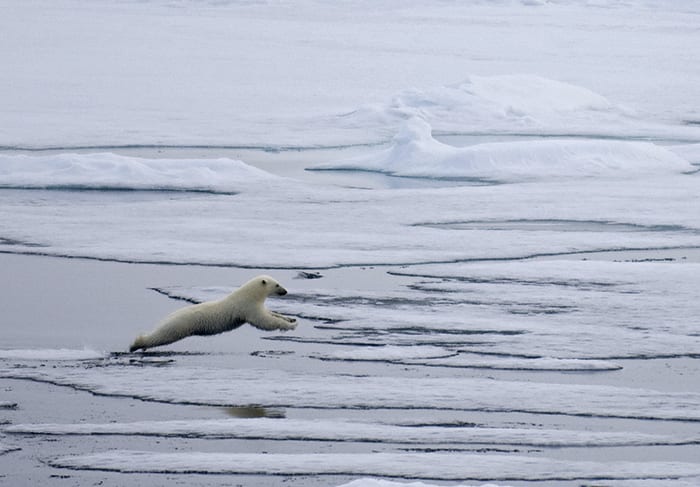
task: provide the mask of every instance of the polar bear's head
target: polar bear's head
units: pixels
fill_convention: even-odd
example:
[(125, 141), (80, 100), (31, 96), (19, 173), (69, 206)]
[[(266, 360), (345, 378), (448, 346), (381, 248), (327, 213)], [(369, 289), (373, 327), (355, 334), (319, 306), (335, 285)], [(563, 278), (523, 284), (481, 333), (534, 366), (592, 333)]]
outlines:
[(260, 284), (266, 291), (266, 296), (275, 295), (287, 295), (287, 290), (283, 287), (274, 279), (269, 276), (264, 275), (257, 278), (260, 282)]
[(287, 290), (283, 287), (273, 278), (266, 275), (262, 275), (254, 278), (247, 282), (231, 295), (235, 297), (235, 299), (251, 300), (255, 302), (261, 303), (268, 297), (272, 295), (283, 295), (287, 294)]
[(257, 301), (265, 301), (265, 298), (272, 295), (283, 296), (287, 294), (287, 290), (278, 282), (270, 276), (258, 276), (243, 284), (238, 291), (233, 292), (234, 295), (246, 296), (248, 298)]

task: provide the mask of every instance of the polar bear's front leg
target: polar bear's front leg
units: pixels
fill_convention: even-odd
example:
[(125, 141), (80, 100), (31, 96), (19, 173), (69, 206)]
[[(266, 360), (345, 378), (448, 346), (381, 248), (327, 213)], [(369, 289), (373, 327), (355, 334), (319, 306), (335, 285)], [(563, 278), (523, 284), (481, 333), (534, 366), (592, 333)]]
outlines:
[(296, 323), (296, 319), (294, 318), (288, 317), (279, 313), (274, 312), (272, 311), (268, 311), (274, 316), (283, 319), (290, 323)]
[(282, 315), (281, 314), (265, 310), (265, 312), (248, 320), (251, 325), (259, 329), (270, 331), (277, 330), (293, 330), (297, 327), (296, 319)]

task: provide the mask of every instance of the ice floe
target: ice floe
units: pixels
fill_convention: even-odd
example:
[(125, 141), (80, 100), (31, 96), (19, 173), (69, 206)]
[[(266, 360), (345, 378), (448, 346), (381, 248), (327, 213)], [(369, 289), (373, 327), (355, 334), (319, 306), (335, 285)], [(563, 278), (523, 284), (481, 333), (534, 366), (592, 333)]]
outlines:
[(104, 358), (108, 356), (108, 352), (86, 349), (5, 349), (0, 351), (0, 359), (8, 360), (31, 361), (70, 361), (87, 360)]
[(395, 94), (385, 103), (368, 104), (346, 115), (343, 121), (350, 124), (376, 123), (380, 121), (389, 126), (395, 126), (403, 120), (419, 118), (437, 126), (442, 132), (483, 132), (484, 126), (493, 131), (505, 130), (518, 132), (537, 131), (553, 132), (563, 125), (570, 129), (578, 122), (586, 122), (589, 126), (592, 119), (600, 122), (617, 120), (619, 124), (625, 117), (624, 109), (614, 106), (604, 97), (585, 88), (538, 76), (521, 74), (522, 75), (478, 76), (473, 75), (458, 83), (425, 89), (408, 89)]
[(221, 192), (235, 192), (253, 185), (273, 184), (281, 178), (236, 160), (226, 159), (150, 159), (123, 156), (111, 153), (80, 154), (76, 153), (61, 153), (49, 155), (32, 156), (26, 155), (0, 155), (0, 188), (35, 188), (89, 190), (165, 190)]
[[(393, 121), (419, 113), (445, 129), (489, 131), (517, 129), (635, 133), (641, 123), (618, 106), (624, 102), (653, 118), (694, 119), (692, 108), (698, 106), (695, 75), (687, 69), (692, 60), (681, 48), (696, 41), (697, 8), (689, 1), (654, 9), (645, 2), (552, 2), (536, 1), (469, 2), (462, 5), (394, 1), (377, 3), (360, 17), (352, 6), (343, 4), (248, 2), (209, 3), (205, 11), (195, 2), (179, 2), (176, 8), (164, 1), (110, 5), (109, 24), (103, 13), (63, 0), (48, 7), (23, 3), (6, 12), (2, 26), (6, 38), (0, 53), (5, 64), (0, 125), (4, 127), (0, 143), (7, 146), (125, 144), (243, 144), (273, 147), (287, 144), (307, 146), (375, 140), (383, 130), (394, 130)], [(21, 20), (35, 18), (37, 29), (28, 34)], [(472, 77), (470, 73), (536, 73)], [(645, 52), (645, 63), (638, 63), (637, 53)], [(15, 54), (30, 48), (30, 57)], [(356, 115), (334, 116), (354, 111)]]
[[(659, 379), (639, 388), (573, 384), (569, 382), (613, 383), (629, 371), (588, 374), (528, 374), (511, 370), (613, 370), (640, 358), (679, 357), (685, 363), (698, 357), (698, 269), (694, 263), (630, 263), (514, 262), (518, 259), (604, 250), (694, 248), (700, 246), (697, 143), (698, 139), (698, 77), (692, 45), (697, 45), (699, 6), (691, 1), (660, 3), (648, 0), (445, 2), (387, 0), (362, 4), (308, 1), (282, 2), (107, 2), (102, 9), (71, 0), (17, 2), (0, 16), (2, 73), (0, 84), (0, 251), (130, 261), (296, 268), (403, 264), (413, 283), (386, 291), (368, 290), (348, 279), (341, 290), (320, 279), (317, 289), (294, 290), (279, 306), (300, 316), (300, 332), (283, 338), (314, 341), (315, 346), (270, 342), (296, 351), (275, 361), (300, 367), (289, 372), (236, 367), (234, 356), (91, 357), (53, 351), (0, 356), (0, 376), (53, 383), (90, 392), (176, 403), (322, 408), (329, 422), (345, 413), (369, 421), (395, 407), (417, 421), (436, 415), (500, 417), (511, 426), (522, 411), (544, 426), (533, 431), (474, 428), (450, 434), (480, 433), (482, 441), (536, 441), (583, 444), (679, 440), (674, 435), (638, 435), (609, 417), (693, 422), (644, 421), (644, 431), (682, 430), (699, 422), (700, 400), (696, 392), (666, 392)], [(65, 457), (63, 438), (34, 438), (43, 464), (71, 468), (190, 473), (308, 474), (515, 482), (572, 477), (621, 487), (696, 486), (700, 476), (691, 448), (584, 451), (603, 461), (575, 462), (577, 451), (520, 455), (371, 453), (366, 444), (359, 455), (327, 455), (260, 453), (241, 440), (247, 454), (167, 453), (164, 439), (155, 452), (118, 451)], [(305, 150), (287, 159), (304, 159), (316, 147), (339, 149), (325, 159), (329, 169), (347, 164), (346, 147), (353, 146), (353, 183), (312, 188), (257, 171), (237, 160), (150, 160), (144, 154), (183, 150), (218, 156), (250, 151), (259, 159), (264, 151)], [(418, 426), (281, 421), (265, 431), (340, 439), (361, 433), (390, 442), (421, 432)], [(154, 434), (241, 431), (254, 425), (208, 421), (139, 423)], [(216, 293), (181, 283), (171, 294), (197, 300)], [(399, 487), (388, 480), (360, 479), (350, 487)], [(133, 424), (85, 425), (86, 430), (132, 431)], [(646, 460), (659, 450), (670, 460), (678, 452), (695, 463)], [(105, 149), (138, 156), (53, 154)], [(384, 364), (308, 362), (310, 356), (327, 360), (380, 360)], [(101, 438), (74, 453), (113, 448)], [(143, 448), (144, 439), (118, 438), (122, 448)], [(509, 369), (505, 372), (424, 368), (428, 366)], [(577, 423), (581, 431), (552, 430), (554, 423)], [(378, 190), (361, 189), (369, 176), (380, 182)], [(342, 180), (345, 174), (313, 173), (312, 177)], [(333, 373), (361, 369), (366, 378)], [(658, 373), (661, 360), (642, 365)], [(64, 432), (83, 426), (53, 425)], [(208, 452), (216, 446), (196, 439)], [(40, 157), (18, 156), (38, 149)], [(612, 424), (622, 432), (599, 431)], [(115, 329), (115, 344), (125, 338)], [(164, 289), (174, 283), (152, 282)]]
[[(317, 329), (313, 334), (281, 336), (277, 340), (308, 341), (327, 345), (310, 353), (311, 357), (327, 360), (379, 361), (400, 364), (515, 370), (562, 370), (601, 371), (622, 369), (625, 359), (696, 356), (700, 350), (695, 317), (700, 313), (697, 280), (700, 271), (697, 263), (655, 262), (621, 262), (555, 259), (508, 262), (434, 264), (391, 270), (393, 274), (416, 278), (414, 284), (388, 291), (344, 288), (298, 290), (274, 304), (281, 312), (295, 314)], [(196, 302), (218, 298), (230, 292), (231, 288), (210, 287), (202, 288), (169, 287), (160, 289), (169, 296)]]
[(431, 453), (312, 454), (268, 454), (202, 453), (198, 452), (166, 453), (120, 450), (101, 453), (58, 457), (48, 461), (52, 466), (66, 468), (148, 473), (256, 474), (264, 472), (270, 475), (349, 475), (394, 477), (411, 479), (464, 480), (555, 480), (659, 478), (700, 476), (700, 468), (697, 464), (677, 462), (611, 462), (607, 463), (557, 460), (545, 458), (519, 456)]
[[(398, 482), (384, 479), (368, 478), (363, 478), (361, 479), (357, 479), (338, 487), (439, 487), (434, 485), (421, 482)], [(508, 487), (503, 484), (498, 485), (489, 483), (490, 484), (482, 484), (477, 487)], [(464, 484), (450, 486), (453, 487), (475, 487)]]
[(418, 426), (336, 420), (301, 420), (259, 418), (251, 419), (144, 421), (127, 423), (27, 424), (9, 425), (2, 430), (6, 433), (16, 434), (67, 435), (127, 435), (222, 439), (226, 438), (345, 442), (362, 442), (421, 445), (510, 445), (548, 447), (593, 447), (697, 444), (700, 438), (625, 432), (604, 432), (524, 428), (461, 427), (455, 426), (444, 427), (424, 425)]
[[(287, 180), (230, 179), (217, 182), (217, 188), (239, 194), (170, 194), (166, 197), (146, 193), (90, 191), (52, 191), (50, 197), (35, 191), (3, 190), (0, 194), (0, 221), (4, 222), (0, 243), (2, 251), (88, 257), (136, 262), (163, 262), (310, 268), (342, 265), (405, 264), (491, 258), (513, 258), (547, 254), (612, 249), (700, 246), (700, 216), (688, 202), (696, 197), (697, 175), (659, 171), (645, 178), (626, 177), (596, 178), (552, 180), (539, 173), (546, 180), (520, 184), (391, 190), (368, 190), (296, 184)], [(524, 222), (520, 227), (513, 225), (505, 235), (502, 227), (448, 225), (461, 222), (499, 222)], [(176, 185), (181, 188), (203, 188), (183, 175)], [(592, 233), (585, 222), (611, 222)], [(544, 220), (562, 223), (558, 226), (526, 225)], [(341, 221), (353, 231), (340, 231), (335, 223)]]
[(41, 381), (105, 395), (124, 396), (159, 402), (225, 406), (246, 406), (254, 404), (266, 407), (335, 408), (363, 409), (367, 408), (467, 410), (540, 413), (585, 416), (672, 420), (700, 421), (700, 393), (669, 393), (637, 388), (564, 384), (530, 381), (524, 389), (522, 382), (461, 377), (443, 378), (425, 378), (407, 377), (400, 380), (389, 376), (354, 376), (294, 373), (277, 370), (237, 369), (178, 366), (164, 367), (92, 367), (74, 367), (0, 368), (0, 377)]
[(434, 356), (414, 357), (410, 352), (402, 352), (402, 348), (410, 347), (394, 347), (394, 352), (388, 355), (373, 347), (342, 351), (334, 353), (311, 355), (317, 358), (328, 360), (385, 361), (396, 364), (485, 369), (514, 370), (586, 371), (603, 371), (618, 370), (624, 368), (621, 364), (611, 361), (583, 359), (567, 359), (547, 357), (496, 357), (471, 353), (450, 353), (449, 349), (434, 348), (441, 351), (442, 356), (436, 351)]
[(447, 145), (434, 139), (431, 134), (431, 126), (420, 118), (413, 118), (406, 122), (400, 132), (395, 136), (391, 147), (376, 154), (317, 166), (316, 169), (356, 170), (380, 172), (398, 176), (493, 181), (512, 181), (552, 179), (567, 177), (616, 177), (633, 178), (655, 174), (665, 174), (689, 171), (693, 168), (686, 160), (660, 146), (645, 142), (576, 139), (489, 143), (460, 148)]

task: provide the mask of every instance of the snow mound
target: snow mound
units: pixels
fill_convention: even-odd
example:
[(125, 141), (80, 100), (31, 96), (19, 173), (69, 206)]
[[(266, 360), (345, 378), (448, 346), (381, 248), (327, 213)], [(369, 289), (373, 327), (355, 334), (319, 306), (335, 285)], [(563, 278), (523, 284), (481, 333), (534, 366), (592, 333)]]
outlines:
[(347, 124), (396, 126), (397, 122), (416, 117), (423, 119), (442, 131), (463, 133), (474, 132), (483, 133), (486, 126), (489, 131), (498, 131), (534, 133), (543, 131), (559, 133), (563, 130), (587, 130), (601, 123), (612, 126), (619, 130), (619, 122), (632, 120), (625, 110), (612, 104), (604, 97), (586, 88), (533, 75), (514, 74), (497, 76), (469, 76), (465, 81), (455, 84), (439, 86), (423, 90), (415, 89), (404, 90), (396, 94), (386, 103), (366, 105), (344, 117)]
[(630, 177), (654, 174), (678, 173), (692, 170), (692, 166), (680, 156), (652, 143), (608, 140), (554, 139), (480, 144), (462, 148), (446, 145), (432, 138), (431, 125), (419, 118), (412, 118), (406, 122), (393, 140), (391, 146), (376, 153), (314, 167), (314, 169), (375, 171), (398, 176), (411, 177), (487, 180), (496, 181), (545, 180), (549, 178), (589, 177)]
[(11, 360), (42, 361), (60, 361), (83, 360), (87, 360), (105, 358), (108, 354), (104, 352), (87, 349), (78, 350), (76, 349), (13, 349), (9, 350), (0, 350), (0, 359)]
[(218, 159), (151, 159), (123, 156), (111, 153), (82, 154), (69, 153), (37, 156), (19, 155), (0, 155), (0, 188), (32, 188), (106, 190), (160, 190), (226, 192), (237, 192), (251, 184), (274, 181), (281, 178), (236, 160), (222, 158)]

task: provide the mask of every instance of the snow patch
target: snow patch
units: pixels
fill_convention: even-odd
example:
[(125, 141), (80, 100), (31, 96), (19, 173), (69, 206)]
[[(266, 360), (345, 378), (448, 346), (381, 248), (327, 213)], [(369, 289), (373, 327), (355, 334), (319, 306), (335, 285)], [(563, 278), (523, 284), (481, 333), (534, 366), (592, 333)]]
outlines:
[(11, 188), (83, 189), (88, 190), (161, 190), (227, 192), (242, 191), (250, 186), (276, 182), (280, 178), (237, 160), (227, 159), (150, 159), (123, 156), (111, 153), (83, 154), (67, 153), (37, 156), (0, 154), (0, 187)]
[(57, 367), (0, 368), (0, 377), (41, 381), (107, 395), (132, 397), (159, 402), (222, 406), (247, 406), (253, 404), (265, 407), (338, 408), (362, 409), (369, 408), (411, 408), (541, 413), (570, 415), (650, 419), (700, 421), (700, 394), (691, 392), (669, 393), (643, 389), (603, 386), (529, 382), (525, 389), (519, 381), (455, 377), (403, 378), (399, 380), (390, 376), (352, 376), (325, 374), (305, 374), (276, 370), (254, 369), (229, 369), (184, 366), (128, 368), (113, 366), (83, 368)]
[(19, 424), (6, 427), (3, 432), (13, 434), (70, 435), (127, 435), (224, 439), (228, 438), (249, 439), (348, 442), (361, 442), (432, 445), (456, 444), (463, 445), (509, 445), (551, 447), (582, 447), (668, 445), (697, 443), (698, 437), (678, 437), (630, 432), (603, 432), (526, 428), (514, 428), (415, 426), (336, 420), (303, 420), (257, 418), (250, 419), (146, 421), (125, 423), (31, 424)]
[(390, 147), (377, 153), (358, 157), (343, 161), (316, 166), (314, 169), (357, 170), (382, 172), (397, 176), (430, 178), (467, 179), (495, 181), (545, 180), (554, 178), (593, 177), (619, 177), (630, 178), (655, 174), (668, 174), (689, 171), (693, 168), (688, 162), (670, 151), (654, 144), (643, 142), (569, 139), (565, 140), (543, 140), (478, 144), (474, 146), (460, 148), (443, 144), (432, 137), (430, 124), (419, 118), (412, 118), (405, 123)]
[[(428, 484), (421, 482), (399, 482), (381, 479), (368, 478), (365, 478), (352, 481), (339, 487), (440, 487), (432, 484)], [(497, 485), (489, 483), (480, 485), (479, 487), (508, 487), (502, 484)], [(464, 484), (458, 484), (450, 487), (474, 487)]]
[(683, 158), (695, 165), (700, 165), (700, 144), (688, 144), (682, 145), (669, 146), (668, 149)]
[(562, 133), (562, 127), (575, 131), (593, 127), (599, 130), (601, 124), (620, 130), (620, 125), (639, 124), (631, 115), (629, 111), (614, 105), (604, 97), (586, 88), (555, 80), (529, 74), (512, 74), (495, 76), (469, 76), (463, 82), (424, 89), (409, 89), (398, 92), (386, 103), (368, 104), (345, 116), (344, 122), (354, 127), (369, 124), (387, 127), (396, 127), (401, 121), (419, 117), (442, 132), (453, 133), (515, 132), (524, 133)]
[(64, 361), (85, 360), (98, 359), (107, 357), (109, 353), (88, 349), (65, 349), (16, 349), (0, 350), (0, 359), (9, 360), (38, 361)]
[(433, 359), (446, 357), (456, 354), (441, 347), (431, 346), (401, 346), (383, 345), (385, 346), (373, 347), (353, 348), (349, 350), (340, 350), (323, 354), (315, 354), (314, 357), (330, 360), (369, 361), (401, 361), (416, 359)]
[(700, 464), (673, 462), (600, 462), (567, 461), (525, 456), (434, 453), (307, 454), (252, 454), (188, 452), (184, 453), (160, 453), (139, 451), (117, 450), (102, 453), (54, 458), (48, 462), (53, 466), (63, 468), (148, 473), (258, 474), (264, 472), (268, 475), (351, 475), (446, 480), (484, 479), (505, 480), (533, 480), (623, 479), (685, 477), (700, 475)]
[(621, 370), (623, 366), (612, 361), (583, 359), (568, 359), (549, 357), (520, 358), (516, 357), (493, 357), (467, 353), (462, 353), (449, 357), (439, 357), (428, 360), (420, 360), (412, 359), (399, 361), (407, 365), (420, 365), (465, 368), (477, 368), (501, 370), (530, 370), (553, 371), (604, 371)]

